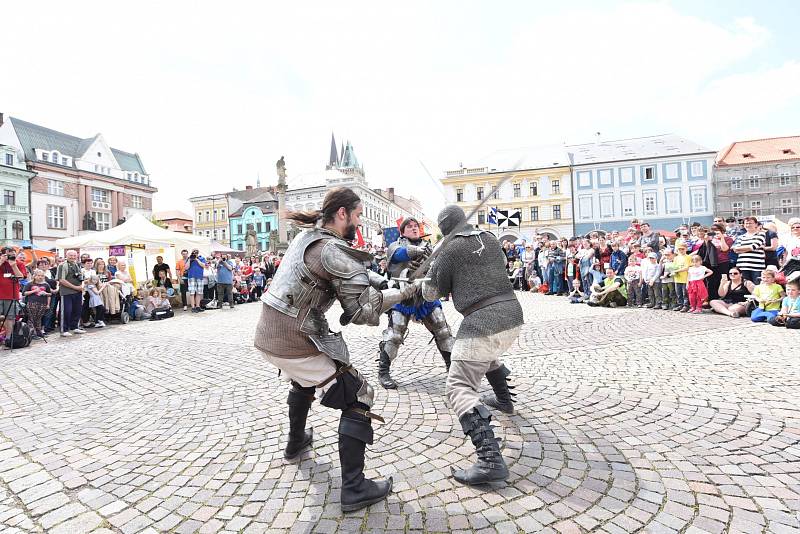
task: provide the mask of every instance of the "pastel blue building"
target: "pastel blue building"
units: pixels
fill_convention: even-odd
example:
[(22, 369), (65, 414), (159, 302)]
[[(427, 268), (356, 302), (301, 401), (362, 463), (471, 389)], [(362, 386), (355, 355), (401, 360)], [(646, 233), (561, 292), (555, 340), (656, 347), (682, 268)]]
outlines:
[(671, 134), (567, 146), (572, 162), (573, 208), (576, 235), (584, 235), (595, 230), (613, 231), (628, 229), (633, 218), (649, 222), (654, 229), (671, 231), (682, 224), (700, 223), (709, 224), (713, 219), (713, 205), (712, 176), (716, 153), (691, 141)]
[(248, 229), (252, 228), (256, 233), (260, 251), (265, 251), (269, 249), (270, 232), (278, 229), (278, 201), (270, 193), (266, 193), (250, 202), (246, 202), (235, 212), (229, 216), (230, 236), (230, 247), (242, 251), (246, 250), (246, 237)]

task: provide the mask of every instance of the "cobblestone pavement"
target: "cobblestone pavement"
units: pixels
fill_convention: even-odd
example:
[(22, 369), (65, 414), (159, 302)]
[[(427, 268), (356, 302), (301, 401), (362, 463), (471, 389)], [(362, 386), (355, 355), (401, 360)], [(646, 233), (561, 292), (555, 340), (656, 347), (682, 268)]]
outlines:
[[(444, 367), (424, 328), (414, 324), (392, 371), (401, 388), (378, 392), (375, 411), (387, 418), (368, 453), (368, 476), (395, 476), (395, 491), (387, 501), (344, 517), (340, 511), (336, 433), (338, 414), (315, 403), (309, 421), (315, 428), (315, 448), (293, 464), (281, 458), (287, 430), (286, 385), (251, 346), (260, 304), (161, 321), (129, 324), (0, 355), (0, 532), (334, 532), (338, 531), (517, 532), (800, 532), (800, 334), (742, 320), (645, 310), (598, 309), (568, 304), (561, 298), (521, 294), (527, 320), (518, 343), (505, 360), (514, 369), (519, 413), (495, 417), (511, 473), (510, 481), (492, 488), (462, 487), (449, 477), (451, 465), (467, 466), (474, 452), (443, 400)], [(346, 334), (356, 364), (377, 385), (374, 361), (380, 328), (348, 327)], [(448, 302), (445, 311), (454, 324), (459, 316)]]

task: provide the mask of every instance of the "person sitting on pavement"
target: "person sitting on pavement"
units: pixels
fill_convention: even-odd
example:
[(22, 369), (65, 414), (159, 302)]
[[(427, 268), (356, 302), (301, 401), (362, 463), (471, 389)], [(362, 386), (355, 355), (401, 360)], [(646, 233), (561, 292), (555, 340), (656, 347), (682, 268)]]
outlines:
[(624, 278), (617, 275), (615, 271), (610, 267), (606, 269), (606, 278), (603, 280), (602, 285), (598, 284), (594, 285), (592, 289), (592, 294), (588, 303), (591, 306), (611, 307), (613, 308), (627, 305), (627, 290)]
[(747, 315), (747, 301), (746, 296), (753, 293), (755, 286), (750, 280), (744, 280), (738, 267), (732, 267), (729, 271), (727, 276), (721, 282), (718, 291), (719, 299), (711, 300), (710, 305), (714, 312), (736, 318)]
[(786, 284), (786, 295), (783, 299), (781, 308), (777, 315), (768, 322), (774, 326), (782, 326), (789, 329), (800, 329), (800, 280), (795, 279)]
[(781, 308), (781, 303), (785, 293), (781, 286), (775, 282), (775, 272), (766, 269), (761, 272), (761, 282), (754, 289), (752, 294), (757, 303), (757, 308), (751, 313), (751, 321), (756, 322), (766, 322), (778, 315)]

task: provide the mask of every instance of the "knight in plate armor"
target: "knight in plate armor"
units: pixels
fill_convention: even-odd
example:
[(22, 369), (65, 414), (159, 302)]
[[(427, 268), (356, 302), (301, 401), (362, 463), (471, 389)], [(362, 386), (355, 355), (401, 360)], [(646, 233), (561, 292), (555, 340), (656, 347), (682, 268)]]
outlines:
[[(392, 307), (388, 314), (388, 326), (383, 334), (383, 338), (379, 345), (378, 372), (379, 382), (385, 389), (397, 389), (397, 384), (390, 375), (391, 364), (397, 356), (400, 347), (404, 341), (409, 324), (412, 320), (421, 322), (431, 332), (447, 369), (450, 365), (450, 356), (454, 341), (439, 300), (428, 302), (422, 298), (421, 292), (417, 292), (410, 298)], [(422, 239), (419, 222), (412, 217), (404, 219), (400, 226), (400, 238), (389, 246), (387, 253), (389, 264), (388, 270), (391, 277), (403, 278), (413, 273), (431, 253), (430, 244)]]
[(254, 343), (268, 361), (279, 369), (292, 386), (288, 394), (289, 434), (284, 456), (288, 459), (297, 458), (313, 441), (313, 429), (306, 429), (307, 416), (319, 388), (321, 405), (341, 410), (338, 443), (342, 475), (341, 506), (343, 511), (357, 510), (384, 499), (392, 489), (392, 478), (375, 482), (363, 475), (366, 444), (373, 444), (372, 419), (383, 419), (370, 411), (374, 398), (374, 389), (350, 363), (348, 348), (341, 333), (330, 331), (325, 314), (336, 299), (342, 305), (341, 325), (354, 324), (379, 325), (380, 315), (418, 290), (421, 286), (412, 284), (403, 289), (388, 289), (386, 280), (367, 269), (373, 260), (369, 254), (352, 248), (349, 242), (354, 238), (362, 210), (360, 198), (349, 188), (334, 188), (327, 193), (321, 210), (309, 212), (290, 212), (286, 217), (307, 228), (292, 240), (267, 292), (262, 297), (263, 307)]

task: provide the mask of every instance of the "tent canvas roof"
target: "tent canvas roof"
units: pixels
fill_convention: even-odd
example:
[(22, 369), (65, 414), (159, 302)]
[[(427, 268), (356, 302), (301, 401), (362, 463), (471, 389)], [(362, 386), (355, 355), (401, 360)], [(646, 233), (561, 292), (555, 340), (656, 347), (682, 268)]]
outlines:
[(210, 249), (213, 254), (213, 252), (232, 253), (243, 253), (243, 251), (238, 250), (228, 247), (221, 243), (215, 240), (211, 240)]
[(56, 241), (57, 246), (63, 249), (97, 247), (106, 247), (114, 245), (147, 244), (171, 245), (188, 249), (197, 248), (203, 253), (209, 253), (209, 241), (205, 238), (184, 233), (170, 231), (156, 225), (140, 214), (134, 214), (124, 223), (105, 231), (94, 232), (63, 239)]

